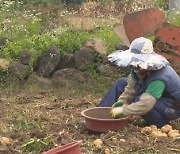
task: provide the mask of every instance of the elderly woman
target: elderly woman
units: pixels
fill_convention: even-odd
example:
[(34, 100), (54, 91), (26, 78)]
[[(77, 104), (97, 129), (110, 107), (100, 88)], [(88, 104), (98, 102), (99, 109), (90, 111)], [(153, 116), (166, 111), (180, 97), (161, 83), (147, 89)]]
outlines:
[(141, 115), (148, 125), (152, 125), (153, 124), (159, 127), (169, 123), (171, 119), (172, 120), (176, 119), (180, 117), (180, 78), (171, 66), (169, 66), (169, 62), (162, 56), (154, 52), (153, 49), (152, 41), (143, 37), (141, 37), (134, 40), (131, 44), (129, 49), (125, 51), (117, 51), (112, 53), (108, 56), (108, 60), (119, 66), (128, 67), (132, 68), (130, 75), (126, 78), (122, 78), (118, 79), (116, 83), (112, 87), (102, 100), (99, 105), (99, 107), (108, 107), (112, 106), (111, 114), (114, 118), (118, 118), (124, 115)]

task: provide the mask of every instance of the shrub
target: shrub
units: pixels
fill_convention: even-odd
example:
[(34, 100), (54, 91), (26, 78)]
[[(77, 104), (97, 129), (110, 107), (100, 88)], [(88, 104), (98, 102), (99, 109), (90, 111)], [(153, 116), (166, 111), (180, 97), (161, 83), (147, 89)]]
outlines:
[(168, 1), (170, 0), (156, 0), (155, 3), (157, 7), (165, 10), (168, 10)]

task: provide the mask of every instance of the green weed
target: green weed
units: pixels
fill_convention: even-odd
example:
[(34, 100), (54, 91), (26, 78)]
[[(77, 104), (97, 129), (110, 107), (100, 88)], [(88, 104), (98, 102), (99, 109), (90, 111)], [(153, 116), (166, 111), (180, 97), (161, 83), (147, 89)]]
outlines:
[(40, 139), (35, 137), (31, 139), (26, 139), (22, 145), (21, 147), (22, 151), (31, 152), (39, 152), (44, 151), (49, 148), (51, 142), (52, 136), (47, 136), (47, 137)]
[(8, 112), (9, 125), (11, 129), (18, 131), (25, 131), (36, 128), (37, 129), (41, 129), (43, 128), (41, 116), (39, 115), (37, 115), (38, 118), (37, 119), (33, 119), (32, 117), (32, 113), (28, 110), (23, 110), (22, 112), (18, 112), (10, 110)]
[(180, 26), (180, 10), (176, 10), (172, 11), (168, 11), (167, 16), (168, 21), (172, 24), (178, 26)]
[[(61, 5), (58, 6), (49, 0), (45, 0), (41, 1), (37, 0), (31, 1), (24, 0), (20, 1), (0, 1), (0, 36), (9, 38), (10, 40), (6, 45), (0, 47), (1, 53), (1, 57), (9, 58), (16, 61), (19, 60), (19, 55), (23, 50), (27, 50), (33, 53), (31, 64), (32, 67), (40, 55), (44, 52), (52, 45), (56, 45), (60, 51), (61, 56), (73, 56), (74, 53), (80, 49), (84, 42), (88, 39), (95, 38), (99, 38), (103, 39), (106, 43), (108, 48), (108, 52), (115, 50), (115, 45), (122, 41), (116, 35), (113, 30), (113, 25), (104, 25), (89, 31), (85, 30), (78, 30), (66, 24), (63, 24), (57, 28), (49, 28), (49, 26), (55, 27), (59, 24), (54, 25), (53, 21), (61, 22), (61, 16), (63, 13), (57, 11), (62, 9)], [(168, 18), (169, 22), (178, 26), (180, 25), (180, 20), (179, 12), (175, 12), (175, 14), (169, 14)], [(167, 5), (167, 0), (156, 0), (157, 7), (161, 8), (165, 5)], [(99, 2), (106, 3), (112, 0), (100, 0)], [(38, 4), (37, 11), (32, 9), (35, 7), (34, 4)], [(95, 69), (98, 62), (98, 59), (92, 68)], [(4, 77), (2, 75), (2, 81), (4, 81)], [(61, 0), (58, 4), (62, 2)], [(47, 23), (47, 25), (44, 24)]]

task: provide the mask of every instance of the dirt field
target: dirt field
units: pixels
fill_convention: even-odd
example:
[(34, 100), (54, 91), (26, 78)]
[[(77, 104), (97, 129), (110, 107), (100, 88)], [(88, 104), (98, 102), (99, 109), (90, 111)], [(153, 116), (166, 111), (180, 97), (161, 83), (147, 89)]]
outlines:
[[(146, 135), (141, 133), (141, 128), (145, 126), (145, 123), (141, 117), (132, 117), (125, 129), (116, 132), (100, 133), (90, 131), (78, 122), (83, 118), (80, 113), (83, 110), (97, 105), (103, 96), (96, 95), (96, 87), (92, 87), (91, 83), (87, 84), (86, 88), (73, 86), (56, 89), (56, 88), (42, 86), (42, 85), (33, 84), (20, 86), (16, 85), (2, 88), (0, 94), (0, 138), (5, 137), (9, 140), (3, 144), (0, 141), (0, 154), (27, 154), (31, 153), (36, 154), (43, 152), (58, 146), (73, 142), (73, 141), (82, 140), (82, 142), (80, 146), (82, 154), (158, 154), (173, 154), (180, 153), (180, 138), (175, 139), (168, 137), (155, 137), (151, 135)], [(110, 20), (101, 21), (95, 18), (76, 18), (76, 16), (66, 21), (71, 22), (72, 25), (77, 25), (77, 28), (91, 29), (103, 24), (118, 23), (115, 19), (110, 16)], [(180, 119), (171, 122), (173, 129), (180, 130)], [(97, 139), (101, 139), (103, 142), (102, 148), (98, 149), (93, 142)], [(112, 14), (118, 13), (120, 17), (119, 12), (114, 12), (115, 8), (106, 8), (102, 7), (103, 11), (112, 10)], [(92, 4), (90, 11), (95, 13), (96, 7)], [(41, 143), (47, 136), (49, 139), (46, 144)], [(133, 10), (128, 11), (125, 7), (124, 13), (132, 11)], [(91, 22), (91, 26), (87, 21), (87, 20)], [(88, 85), (91, 90), (87, 90)], [(127, 8), (131, 8), (127, 4)], [(107, 153), (107, 149), (109, 149), (109, 153)], [(107, 11), (105, 15), (109, 14)], [(177, 68), (179, 71), (179, 64)], [(24, 144), (24, 150), (22, 147)], [(102, 91), (98, 93), (102, 93)]]
[[(85, 92), (81, 89), (77, 93), (77, 87), (61, 88), (60, 89), (46, 88), (35, 85), (31, 86), (24, 86), (20, 88), (12, 90), (8, 89), (1, 93), (0, 101), (1, 105), (0, 116), (0, 137), (6, 137), (10, 139), (10, 143), (7, 145), (0, 145), (0, 153), (4, 154), (27, 153), (31, 152), (23, 152), (21, 147), (26, 138), (29, 142), (30, 139), (35, 137), (40, 140), (48, 136), (51, 136), (49, 144), (41, 149), (42, 151), (46, 151), (57, 146), (66, 144), (78, 140), (83, 140), (80, 146), (82, 154), (105, 154), (105, 150), (109, 149), (110, 154), (133, 153), (141, 154), (145, 153), (172, 154), (180, 152), (180, 138), (174, 139), (167, 137), (155, 137), (151, 135), (147, 135), (141, 134), (140, 130), (146, 123), (139, 117), (134, 117), (130, 119), (129, 123), (125, 129), (121, 131), (105, 133), (98, 133), (90, 131), (85, 127), (79, 124), (79, 122), (82, 118), (80, 112), (85, 109), (95, 106), (100, 101), (101, 97), (94, 95), (91, 91)], [(103, 142), (102, 148), (98, 149), (93, 143), (96, 139), (101, 139)], [(179, 119), (171, 123), (174, 129), (180, 130)], [(41, 152), (33, 152), (37, 154)]]

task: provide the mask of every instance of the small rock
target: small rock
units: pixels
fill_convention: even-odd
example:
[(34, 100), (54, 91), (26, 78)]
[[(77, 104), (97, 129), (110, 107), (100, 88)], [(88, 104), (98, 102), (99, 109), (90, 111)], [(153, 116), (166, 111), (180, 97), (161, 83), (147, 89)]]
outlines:
[(8, 69), (10, 65), (10, 60), (6, 59), (0, 59), (0, 68), (4, 71)]
[(93, 143), (95, 144), (96, 148), (101, 149), (102, 147), (103, 142), (102, 141), (101, 139), (96, 139)]
[(110, 152), (109, 148), (106, 148), (104, 154), (110, 154)]
[(1, 37), (3, 38), (0, 38), (0, 46), (5, 46), (8, 41), (9, 41), (9, 39), (5, 37)]
[(31, 60), (32, 54), (31, 52), (27, 51), (22, 51), (20, 55), (20, 62), (25, 65), (29, 65)]
[(113, 137), (115, 138), (112, 138), (113, 141), (117, 141), (117, 138)]
[(119, 44), (116, 44), (115, 48), (117, 49), (115, 50), (123, 50), (123, 51), (128, 49), (130, 48), (126, 45), (121, 43), (117, 43)]
[(125, 139), (121, 139), (118, 141), (122, 142), (125, 142)]
[(104, 40), (98, 38), (95, 38), (87, 40), (86, 44), (85, 45), (85, 46), (90, 47), (96, 51), (96, 53), (98, 53), (102, 55), (106, 55), (107, 53), (107, 46)]

